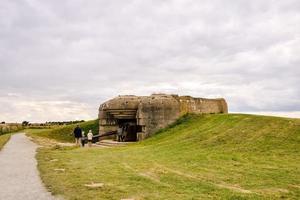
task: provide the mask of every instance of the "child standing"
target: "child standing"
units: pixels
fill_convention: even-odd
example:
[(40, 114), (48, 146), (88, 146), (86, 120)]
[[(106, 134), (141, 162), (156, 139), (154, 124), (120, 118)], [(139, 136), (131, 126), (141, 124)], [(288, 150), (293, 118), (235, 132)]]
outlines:
[(88, 135), (87, 133), (88, 145), (90, 148), (92, 146), (92, 142), (93, 136), (92, 130), (89, 130)]

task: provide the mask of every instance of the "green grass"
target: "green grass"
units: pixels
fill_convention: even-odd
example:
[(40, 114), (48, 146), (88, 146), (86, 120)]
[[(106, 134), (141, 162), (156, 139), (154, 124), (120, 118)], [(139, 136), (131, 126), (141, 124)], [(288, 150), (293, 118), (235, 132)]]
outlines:
[(2, 149), (5, 144), (9, 141), (11, 134), (3, 134), (5, 135), (0, 135), (0, 151)]
[[(300, 120), (283, 118), (236, 114), (226, 115), (189, 115), (182, 118), (176, 123), (168, 128), (161, 131), (153, 137), (142, 142), (123, 147), (106, 149), (94, 148), (57, 148), (49, 149), (45, 148), (39, 149), (37, 156), (38, 164), (42, 179), (52, 193), (58, 195), (62, 195), (67, 199), (120, 199), (124, 198), (145, 199), (224, 199), (300, 199)], [(91, 182), (104, 183), (103, 188), (93, 189), (87, 188), (83, 185)], [(54, 169), (65, 169), (64, 173)]]
[[(74, 140), (73, 131), (76, 126), (76, 124), (72, 124), (74, 125), (68, 125), (61, 127), (49, 129), (28, 129), (24, 131), (30, 136), (33, 137), (37, 136), (56, 140), (60, 142), (73, 142)], [(85, 135), (91, 129), (94, 134), (98, 134), (99, 126), (98, 120), (94, 120), (85, 122), (79, 124), (83, 131), (85, 131)]]

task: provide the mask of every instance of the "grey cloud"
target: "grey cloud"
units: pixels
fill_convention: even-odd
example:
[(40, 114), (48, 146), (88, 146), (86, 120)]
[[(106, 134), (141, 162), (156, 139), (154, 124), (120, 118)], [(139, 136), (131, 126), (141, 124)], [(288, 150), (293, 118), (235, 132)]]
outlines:
[[(54, 0), (50, 1), (24, 0), (15, 1), (3, 0), (0, 4), (0, 68), (1, 72), (0, 87), (1, 103), (6, 106), (0, 108), (0, 120), (5, 118), (12, 119), (14, 114), (25, 112), (27, 106), (31, 107), (31, 120), (47, 119), (38, 110), (47, 106), (48, 119), (60, 119), (64, 117), (54, 115), (57, 108), (65, 107), (65, 119), (74, 119), (75, 115), (92, 118), (96, 116), (98, 106), (103, 101), (119, 94), (130, 94), (145, 95), (155, 92), (161, 92), (208, 97), (225, 97), (228, 101), (231, 111), (300, 111), (300, 97), (299, 60), (300, 46), (300, 3), (296, 0), (275, 1), (273, 0), (259, 1), (236, 0), (229, 2), (218, 0), (198, 0), (112, 1), (105, 0), (99, 1), (68, 0), (64, 1)], [(21, 94), (17, 97), (7, 95), (8, 93)], [(56, 105), (58, 101), (67, 103), (63, 105)], [(83, 110), (74, 109), (75, 104)]]

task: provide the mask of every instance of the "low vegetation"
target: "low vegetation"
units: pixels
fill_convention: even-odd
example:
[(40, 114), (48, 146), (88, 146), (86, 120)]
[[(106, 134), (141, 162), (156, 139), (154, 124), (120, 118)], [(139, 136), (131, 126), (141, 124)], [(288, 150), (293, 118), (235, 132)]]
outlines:
[(3, 147), (6, 143), (7, 143), (10, 138), (11, 134), (3, 134), (5, 135), (0, 135), (0, 151)]
[[(145, 141), (123, 147), (109, 148), (80, 148), (70, 147), (40, 148), (37, 155), (38, 165), (42, 179), (51, 192), (56, 195), (62, 195), (67, 199), (163, 199), (278, 199), (300, 199), (300, 120), (283, 118), (232, 114), (234, 115), (221, 115), (189, 115), (184, 117), (172, 126), (161, 131), (151, 138)], [(67, 141), (57, 130), (42, 135)], [(64, 133), (69, 134), (70, 129), (66, 129)]]
[(0, 127), (0, 135), (6, 134), (9, 133), (16, 132), (23, 129), (24, 127), (20, 124), (4, 124), (4, 123), (2, 124), (1, 122)]

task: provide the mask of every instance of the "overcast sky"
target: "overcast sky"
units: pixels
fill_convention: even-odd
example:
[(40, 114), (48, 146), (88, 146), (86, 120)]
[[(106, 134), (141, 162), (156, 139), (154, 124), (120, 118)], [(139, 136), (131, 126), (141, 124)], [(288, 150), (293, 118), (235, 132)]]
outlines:
[(120, 94), (148, 95), (159, 92), (210, 98), (221, 97), (226, 98), (231, 112), (258, 112), (300, 114), (300, 0), (233, 0), (229, 1), (219, 0), (70, 0), (0, 0), (0, 121), (8, 121), (12, 122), (25, 120), (42, 122), (52, 120), (92, 119), (97, 117), (99, 104)]

